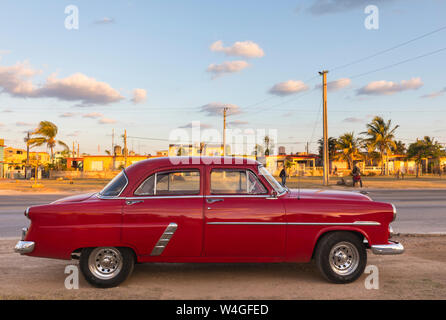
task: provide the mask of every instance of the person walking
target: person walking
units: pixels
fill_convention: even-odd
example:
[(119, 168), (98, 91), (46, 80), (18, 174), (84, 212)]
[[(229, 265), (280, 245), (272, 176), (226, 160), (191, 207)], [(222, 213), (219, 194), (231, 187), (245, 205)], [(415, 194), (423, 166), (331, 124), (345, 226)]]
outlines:
[(280, 173), (279, 176), (281, 179), (282, 181), (281, 185), (285, 187), (286, 181), (286, 175), (287, 177), (286, 173), (285, 168), (283, 168)]
[(360, 170), (355, 164), (352, 171), (353, 188), (354, 187), (356, 186), (356, 183), (359, 183), (361, 188), (363, 187), (361, 177)]

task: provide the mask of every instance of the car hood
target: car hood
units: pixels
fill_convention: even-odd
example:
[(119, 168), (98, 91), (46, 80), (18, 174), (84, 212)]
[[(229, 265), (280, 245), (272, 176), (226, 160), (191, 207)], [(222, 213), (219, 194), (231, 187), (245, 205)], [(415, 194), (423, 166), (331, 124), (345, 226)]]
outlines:
[(87, 194), (76, 195), (62, 198), (57, 200), (51, 203), (54, 204), (68, 203), (75, 202), (81, 202), (89, 199), (97, 193), (85, 193)]
[(302, 199), (322, 199), (343, 200), (366, 201), (372, 201), (372, 199), (366, 195), (362, 194), (358, 192), (340, 191), (336, 190), (310, 189), (289, 189), (289, 196), (294, 198), (294, 197)]

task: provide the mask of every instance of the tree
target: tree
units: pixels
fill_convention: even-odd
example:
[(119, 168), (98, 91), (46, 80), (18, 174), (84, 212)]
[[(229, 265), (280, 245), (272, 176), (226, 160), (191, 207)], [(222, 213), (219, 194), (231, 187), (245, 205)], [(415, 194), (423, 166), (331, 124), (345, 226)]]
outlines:
[(69, 150), (67, 144), (60, 140), (57, 140), (56, 138), (58, 131), (58, 127), (53, 123), (49, 121), (41, 121), (38, 127), (32, 134), (33, 137), (28, 140), (29, 145), (32, 147), (37, 146), (41, 146), (45, 144), (51, 151), (51, 161), (54, 162), (54, 148), (58, 145), (62, 146), (65, 150)]
[(391, 150), (393, 154), (401, 155), (405, 155), (407, 150), (406, 151), (406, 146), (403, 142), (399, 140), (400, 141), (395, 141), (395, 147), (391, 146)]
[[(328, 147), (329, 157), (330, 159), (334, 159), (337, 151), (336, 147), (337, 141), (337, 139), (333, 137), (329, 137), (328, 140)], [(323, 138), (322, 138), (318, 140), (319, 149), (318, 147), (320, 159), (323, 159)]]
[(423, 159), (432, 158), (438, 161), (438, 160), (443, 154), (442, 147), (439, 143), (429, 136), (425, 136), (423, 140), (418, 140), (414, 143), (410, 144), (407, 150), (407, 155), (409, 159), (413, 159), (417, 164), (416, 177), (419, 178), (419, 169), (422, 163)]
[(360, 133), (368, 136), (364, 141), (366, 142), (369, 153), (375, 150), (379, 152), (380, 156), (381, 166), (381, 173), (384, 174), (384, 170), (385, 155), (392, 153), (392, 146), (395, 150), (397, 147), (394, 138), (395, 138), (394, 134), (399, 125), (392, 127), (391, 119), (386, 122), (382, 117), (375, 116), (373, 120), (368, 124), (366, 126), (368, 131)]
[(347, 161), (349, 166), (349, 169), (353, 169), (354, 161), (356, 158), (361, 157), (360, 148), (361, 138), (356, 138), (353, 132), (349, 133), (345, 133), (337, 139), (335, 147), (338, 151), (336, 154), (335, 158)]

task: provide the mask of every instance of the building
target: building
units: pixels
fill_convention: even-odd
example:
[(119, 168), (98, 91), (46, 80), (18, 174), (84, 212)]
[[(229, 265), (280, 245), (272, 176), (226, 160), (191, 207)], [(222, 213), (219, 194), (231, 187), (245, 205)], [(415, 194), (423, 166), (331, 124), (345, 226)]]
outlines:
[(275, 175), (279, 175), (280, 171), (284, 168), (286, 168), (287, 172), (290, 176), (305, 175), (318, 175), (318, 170), (316, 166), (319, 156), (314, 154), (301, 153), (294, 155), (277, 155), (265, 156), (266, 160), (265, 166), (271, 174)]
[(144, 160), (149, 158), (149, 156), (139, 155), (131, 155), (127, 156), (127, 160), (124, 155), (118, 155), (114, 156), (110, 155), (84, 155), (81, 157), (67, 157), (67, 170), (77, 170), (87, 172), (94, 172), (113, 171), (122, 169), (125, 165), (125, 161), (127, 166), (139, 161)]
[[(25, 178), (25, 176), (30, 177), (26, 173), (27, 152), (23, 149), (8, 147), (3, 148), (3, 160), (2, 164), (3, 170), (2, 177), (13, 178)], [(40, 167), (39, 171), (45, 166), (51, 162), (50, 155), (46, 152), (29, 152), (29, 156), (30, 166), (35, 167)]]
[(0, 178), (3, 178), (4, 176), (4, 143), (4, 139), (0, 139)]

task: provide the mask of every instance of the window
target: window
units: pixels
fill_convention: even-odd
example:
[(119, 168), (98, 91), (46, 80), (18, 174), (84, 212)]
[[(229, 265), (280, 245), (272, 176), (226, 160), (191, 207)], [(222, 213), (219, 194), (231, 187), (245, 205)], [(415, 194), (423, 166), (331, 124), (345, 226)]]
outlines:
[(103, 161), (92, 161), (91, 164), (91, 170), (94, 171), (103, 171)]
[(281, 194), (287, 190), (287, 189), (280, 184), (268, 171), (264, 166), (259, 166), (259, 174), (264, 176), (264, 177), (270, 184), (278, 194)]
[(220, 169), (216, 169), (211, 171), (211, 194), (266, 194), (267, 190), (260, 181), (259, 181), (254, 173), (248, 170)]
[(127, 184), (128, 181), (124, 171), (120, 172), (115, 178), (110, 181), (99, 194), (102, 196), (112, 197), (117, 196), (120, 194)]
[(148, 177), (137, 189), (134, 194), (136, 196), (159, 195), (190, 195), (199, 194), (200, 190), (200, 175), (199, 171), (192, 170), (190, 171), (180, 171), (162, 172), (156, 173)]

